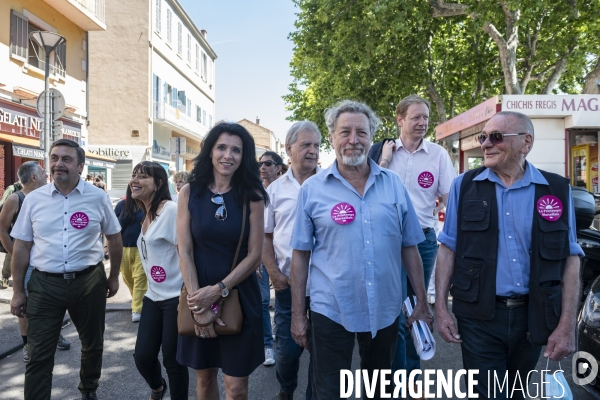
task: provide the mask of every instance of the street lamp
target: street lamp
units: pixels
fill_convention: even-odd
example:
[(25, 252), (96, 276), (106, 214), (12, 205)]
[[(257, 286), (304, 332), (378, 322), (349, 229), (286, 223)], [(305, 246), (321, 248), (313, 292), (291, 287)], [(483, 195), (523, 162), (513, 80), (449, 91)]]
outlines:
[(49, 159), (49, 148), (50, 134), (52, 127), (52, 123), (53, 119), (51, 113), (51, 99), (49, 87), (50, 71), (50, 54), (61, 44), (66, 42), (66, 39), (62, 36), (53, 32), (43, 31), (34, 31), (29, 34), (29, 37), (37, 43), (45, 52), (45, 103), (43, 133), (44, 167), (49, 176), (50, 174)]

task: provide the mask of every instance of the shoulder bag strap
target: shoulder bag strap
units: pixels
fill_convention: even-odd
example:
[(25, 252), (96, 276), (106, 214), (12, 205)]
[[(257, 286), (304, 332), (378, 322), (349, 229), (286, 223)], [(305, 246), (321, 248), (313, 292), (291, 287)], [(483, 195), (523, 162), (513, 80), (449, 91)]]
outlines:
[(247, 203), (246, 198), (244, 195), (243, 202), (243, 208), (242, 225), (241, 232), (233, 263), (231, 270), (233, 271), (236, 267), (238, 258), (242, 243), (245, 230), (246, 223), (247, 209)]

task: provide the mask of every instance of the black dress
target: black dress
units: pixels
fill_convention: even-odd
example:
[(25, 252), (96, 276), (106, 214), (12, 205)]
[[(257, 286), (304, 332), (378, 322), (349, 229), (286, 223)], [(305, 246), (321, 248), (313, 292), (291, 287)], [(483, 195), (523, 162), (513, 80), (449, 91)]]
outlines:
[[(178, 363), (194, 369), (221, 368), (224, 374), (235, 377), (244, 377), (250, 375), (264, 360), (262, 310), (261, 296), (256, 275), (253, 273), (237, 286), (243, 315), (242, 333), (235, 335), (224, 335), (211, 339), (204, 339), (194, 336), (179, 336), (177, 358)], [(211, 202), (212, 192), (205, 188), (198, 198), (198, 186), (191, 183), (188, 207), (191, 215), (191, 229), (194, 248), (194, 259), (200, 287), (215, 285), (230, 273), (240, 235), (243, 211), (241, 206), (236, 204), (232, 189), (223, 195), (227, 211), (226, 221), (219, 221), (214, 217), (218, 206)], [(245, 231), (238, 259), (238, 264), (246, 257), (248, 249), (250, 204), (248, 205)]]

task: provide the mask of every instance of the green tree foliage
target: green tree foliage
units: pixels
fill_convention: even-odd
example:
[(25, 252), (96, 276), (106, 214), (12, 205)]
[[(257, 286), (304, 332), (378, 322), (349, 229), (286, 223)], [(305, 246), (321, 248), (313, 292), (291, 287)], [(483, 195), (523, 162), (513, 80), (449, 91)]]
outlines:
[[(395, 106), (401, 98), (413, 92), (432, 100), (431, 127), (463, 111), (496, 94), (509, 93), (550, 93), (560, 91), (570, 93), (581, 91), (584, 78), (598, 61), (600, 28), (593, 11), (600, 9), (600, 0), (583, 1), (569, 0), (538, 0), (508, 1), (500, 3), (483, 0), (466, 0), (461, 4), (451, 4), (433, 0), (294, 0), (298, 10), (295, 31), (289, 35), (295, 46), (290, 69), (294, 80), (289, 87), (289, 93), (284, 97), (293, 120), (308, 119), (315, 121), (325, 133), (323, 111), (338, 101), (348, 98), (365, 102), (377, 112), (385, 123), (375, 140), (396, 135)], [(514, 74), (507, 74), (506, 52), (502, 51), (503, 41), (513, 53)]]

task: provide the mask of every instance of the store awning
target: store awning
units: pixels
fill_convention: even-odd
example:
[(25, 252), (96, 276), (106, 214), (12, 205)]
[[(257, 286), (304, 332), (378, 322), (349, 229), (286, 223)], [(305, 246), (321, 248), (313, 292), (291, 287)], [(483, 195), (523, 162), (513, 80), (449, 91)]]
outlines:
[[(39, 139), (34, 139), (6, 134), (0, 133), (0, 140), (13, 143), (13, 152), (15, 156), (44, 160), (44, 151), (39, 148)], [(116, 165), (116, 159), (100, 156), (87, 151), (85, 151), (85, 165), (105, 168), (114, 169)]]
[(44, 152), (39, 147), (39, 139), (33, 139), (24, 137), (5, 134), (0, 133), (0, 140), (7, 141), (13, 143), (13, 155), (15, 156), (27, 158), (43, 160), (44, 158)]
[(85, 165), (102, 168), (114, 169), (116, 165), (116, 159), (114, 159), (97, 155), (87, 151), (85, 153)]

